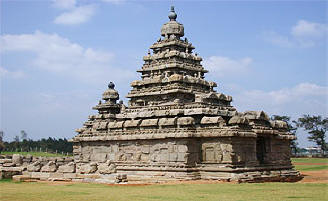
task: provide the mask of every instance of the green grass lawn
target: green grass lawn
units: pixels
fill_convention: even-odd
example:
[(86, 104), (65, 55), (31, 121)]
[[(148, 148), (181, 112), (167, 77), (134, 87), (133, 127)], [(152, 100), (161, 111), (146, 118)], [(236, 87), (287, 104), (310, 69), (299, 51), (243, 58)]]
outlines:
[[(22, 200), (27, 201), (31, 200), (35, 201), (40, 200), (59, 200), (63, 201), (68, 200), (90, 201), (97, 200), (135, 200), (139, 201), (166, 200), (186, 200), (190, 201), (195, 200), (236, 200), (245, 201), (250, 200), (254, 201), (271, 200), (287, 201), (292, 200), (306, 200), (313, 201), (328, 200), (328, 184), (322, 183), (261, 183), (255, 184), (245, 183), (241, 184), (231, 183), (203, 184), (169, 184), (153, 185), (135, 186), (113, 185), (98, 184), (76, 183), (61, 183), (21, 182), (14, 182), (10, 180), (0, 180), (0, 200)], [(314, 169), (321, 166), (314, 163), (326, 163), (323, 165), (326, 169), (328, 165), (328, 159), (300, 158), (293, 158), (292, 160), (297, 169), (309, 166)], [(306, 165), (297, 165), (297, 163), (311, 163)]]
[[(324, 170), (328, 170), (328, 158), (292, 158), (292, 162), (296, 169), (300, 171), (313, 171)], [(301, 164), (303, 163), (308, 163), (306, 164)], [(321, 163), (319, 166), (318, 163)]]
[(249, 184), (222, 183), (216, 184), (187, 184), (165, 185), (128, 186), (118, 185), (112, 186), (100, 184), (87, 184), (83, 183), (69, 184), (57, 184), (41, 183), (37, 182), (33, 183), (17, 182), (5, 181), (0, 182), (0, 200), (22, 200), (26, 201), (31, 200), (77, 200), (81, 201), (86, 200), (140, 200), (200, 200), (236, 200), (245, 201), (250, 200), (254, 201), (259, 200), (309, 200), (314, 201), (327, 200), (327, 190), (328, 184), (298, 183), (271, 183)]
[(2, 155), (11, 155), (15, 154), (28, 155), (36, 156), (49, 157), (64, 156), (65, 156), (67, 155), (63, 155), (59, 153), (57, 154), (53, 153), (41, 152), (1, 152)]
[(328, 166), (328, 158), (292, 158), (292, 162), (301, 163), (326, 163)]

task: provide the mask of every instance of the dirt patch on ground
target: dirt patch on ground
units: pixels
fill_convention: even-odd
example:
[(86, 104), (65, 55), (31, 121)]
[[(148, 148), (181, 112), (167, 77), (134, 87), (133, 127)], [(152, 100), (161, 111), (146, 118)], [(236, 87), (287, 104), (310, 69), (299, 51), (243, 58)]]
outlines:
[(321, 170), (317, 171), (304, 171), (300, 173), (305, 177), (300, 181), (298, 182), (303, 183), (328, 183), (328, 170)]
[(226, 183), (239, 183), (234, 181), (227, 182), (229, 181), (212, 180), (185, 180), (181, 181), (169, 181), (162, 184), (209, 184)]

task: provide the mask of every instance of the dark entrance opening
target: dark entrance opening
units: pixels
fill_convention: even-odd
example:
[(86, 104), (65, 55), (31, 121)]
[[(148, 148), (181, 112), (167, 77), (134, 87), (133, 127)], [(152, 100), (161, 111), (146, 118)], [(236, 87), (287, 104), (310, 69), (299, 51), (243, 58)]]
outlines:
[(265, 138), (263, 137), (257, 137), (256, 146), (256, 155), (257, 159), (261, 165), (262, 164), (264, 163), (265, 149)]

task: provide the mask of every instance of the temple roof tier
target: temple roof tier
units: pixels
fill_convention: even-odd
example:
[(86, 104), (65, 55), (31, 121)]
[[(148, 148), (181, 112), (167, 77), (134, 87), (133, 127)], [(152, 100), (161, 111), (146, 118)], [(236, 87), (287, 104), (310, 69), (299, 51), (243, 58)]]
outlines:
[(155, 76), (150, 79), (138, 80), (133, 81), (131, 84), (132, 87), (137, 86), (141, 86), (145, 85), (162, 83), (181, 82), (191, 84), (195, 84), (204, 85), (210, 87), (217, 87), (217, 85), (216, 83), (211, 81), (207, 81), (201, 78), (187, 75), (185, 76), (177, 74), (174, 74), (168, 77), (160, 76)]
[(184, 59), (189, 59), (193, 61), (199, 62), (203, 60), (202, 59), (200, 56), (188, 53), (182, 52), (175, 50), (171, 50), (173, 51), (165, 51), (151, 55), (144, 56), (143, 59), (145, 61), (149, 61), (161, 59), (171, 59), (172, 57), (176, 57)]
[(142, 72), (157, 71), (161, 70), (162, 71), (168, 71), (172, 69), (176, 68), (184, 70), (195, 71), (204, 73), (208, 73), (208, 70), (206, 70), (201, 66), (194, 65), (190, 65), (186, 63), (167, 63), (169, 64), (155, 65), (157, 66), (149, 65), (145, 65), (142, 67), (143, 68), (136, 71), (138, 72)]
[(154, 43), (151, 47), (150, 45), (150, 49), (154, 49), (166, 47), (171, 46), (177, 46), (190, 49), (191, 50), (196, 48), (193, 45), (192, 47), (192, 43), (189, 43), (185, 41), (188, 39), (183, 40), (179, 39), (167, 39), (165, 40), (159, 40), (161, 41)]

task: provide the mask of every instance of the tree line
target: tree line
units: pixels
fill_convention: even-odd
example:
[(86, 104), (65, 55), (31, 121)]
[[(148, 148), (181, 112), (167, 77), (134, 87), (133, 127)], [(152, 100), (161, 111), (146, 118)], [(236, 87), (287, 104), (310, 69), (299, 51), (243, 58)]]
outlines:
[[(290, 116), (284, 116), (274, 115), (270, 118), (273, 120), (281, 120), (286, 122), (288, 127), (288, 131), (292, 134), (296, 136), (297, 129), (303, 129), (307, 132), (308, 140), (315, 143), (321, 150), (321, 154), (325, 154), (328, 149), (328, 144), (326, 141), (326, 133), (328, 130), (328, 117), (316, 116), (304, 115), (296, 120), (291, 120)], [(12, 142), (3, 142), (4, 132), (0, 130), (0, 151), (32, 151), (38, 149), (43, 151), (54, 152), (59, 152), (72, 153), (72, 143), (65, 139), (58, 139), (49, 137), (48, 139), (32, 140), (27, 138), (27, 134), (23, 129), (21, 132), (21, 136), (15, 136)], [(293, 140), (291, 142), (291, 146), (292, 152), (296, 154), (299, 150), (297, 140)]]
[(65, 138), (58, 138), (58, 139), (50, 137), (47, 139), (44, 138), (37, 140), (28, 139), (25, 131), (21, 131), (21, 137), (17, 136), (14, 137), (13, 141), (9, 142), (3, 141), (4, 134), (3, 131), (0, 131), (0, 152), (3, 151), (7, 151), (12, 152), (16, 151), (21, 152), (31, 152), (38, 151), (54, 153), (58, 152), (59, 153), (72, 153), (73, 149), (72, 144), (72, 142), (70, 142)]

